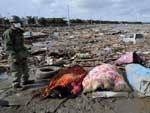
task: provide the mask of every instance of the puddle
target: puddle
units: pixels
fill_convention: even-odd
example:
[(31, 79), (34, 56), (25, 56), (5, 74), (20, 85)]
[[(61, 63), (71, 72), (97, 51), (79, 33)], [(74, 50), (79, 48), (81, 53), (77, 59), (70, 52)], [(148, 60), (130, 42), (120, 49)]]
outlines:
[(0, 73), (0, 80), (7, 80), (8, 78), (7, 72), (3, 72), (5, 73)]

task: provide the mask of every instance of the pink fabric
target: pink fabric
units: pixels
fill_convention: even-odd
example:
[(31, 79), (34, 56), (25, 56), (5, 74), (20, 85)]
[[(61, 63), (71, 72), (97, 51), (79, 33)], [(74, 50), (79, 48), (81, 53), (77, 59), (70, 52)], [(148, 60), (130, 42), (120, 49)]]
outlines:
[(129, 52), (127, 53), (124, 55), (123, 55), (117, 60), (115, 62), (120, 65), (123, 64), (125, 64), (132, 63), (134, 59), (133, 54), (133, 52)]
[(127, 86), (122, 76), (122, 75), (119, 74), (117, 68), (115, 66), (108, 64), (101, 64), (103, 65), (98, 66), (91, 70), (88, 74), (84, 79), (82, 83), (84, 89), (84, 93), (96, 90), (98, 88), (112, 90), (119, 91), (117, 90), (122, 90)]
[(83, 78), (84, 80), (85, 75), (86, 74), (80, 76), (80, 80), (72, 82), (71, 85), (73, 88), (71, 92), (72, 94), (76, 95), (80, 92), (82, 88), (81, 89)]

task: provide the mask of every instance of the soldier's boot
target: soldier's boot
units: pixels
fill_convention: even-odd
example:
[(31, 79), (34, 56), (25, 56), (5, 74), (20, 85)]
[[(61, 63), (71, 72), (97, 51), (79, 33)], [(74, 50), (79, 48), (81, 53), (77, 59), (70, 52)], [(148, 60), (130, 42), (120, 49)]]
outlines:
[(22, 85), (25, 85), (32, 84), (36, 81), (32, 80), (29, 80), (29, 70), (26, 62), (24, 62), (23, 69), (22, 81)]
[(12, 84), (12, 85), (14, 89), (19, 89), (23, 87), (19, 84)]
[(11, 82), (13, 82), (12, 85), (13, 88), (16, 89), (22, 88), (22, 86), (20, 84), (21, 78), (21, 74), (18, 72), (12, 72), (13, 81)]
[(26, 81), (25, 81), (21, 84), (24, 85), (32, 84), (36, 81), (32, 80), (28, 80)]
[(36, 81), (32, 80), (29, 80), (29, 74), (27, 73), (25, 74), (23, 74), (22, 78), (23, 76), (22, 81), (22, 85), (25, 85), (32, 84)]

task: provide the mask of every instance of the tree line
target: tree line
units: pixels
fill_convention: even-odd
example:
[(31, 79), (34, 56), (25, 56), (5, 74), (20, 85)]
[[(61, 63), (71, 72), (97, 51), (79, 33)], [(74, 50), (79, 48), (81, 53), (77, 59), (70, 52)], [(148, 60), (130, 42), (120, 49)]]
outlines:
[[(58, 25), (67, 25), (68, 23), (68, 21), (64, 18), (51, 18), (39, 17), (41, 18), (30, 16), (28, 16), (20, 19), (24, 20), (23, 21), (25, 25), (30, 26), (43, 26)], [(91, 20), (75, 19), (70, 19), (69, 23), (73, 25), (80, 24), (142, 24), (142, 22), (136, 22), (120, 21), (112, 21), (96, 20)], [(0, 18), (0, 25), (9, 25), (9, 19), (7, 18)]]

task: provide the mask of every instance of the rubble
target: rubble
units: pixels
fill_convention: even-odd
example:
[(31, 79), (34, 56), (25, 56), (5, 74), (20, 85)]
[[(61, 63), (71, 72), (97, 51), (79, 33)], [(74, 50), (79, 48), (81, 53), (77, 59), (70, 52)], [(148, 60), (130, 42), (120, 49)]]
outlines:
[[(113, 65), (115, 64), (115, 62), (119, 57), (127, 52), (133, 52), (135, 51), (142, 56), (142, 57), (146, 62), (145, 67), (150, 67), (150, 52), (149, 54), (150, 49), (149, 45), (150, 35), (150, 31), (149, 33), (150, 27), (147, 25), (125, 25), (121, 24), (115, 25), (99, 25), (92, 25), (86, 26), (88, 25), (78, 26), (72, 26), (68, 29), (67, 27), (55, 27), (35, 28), (31, 28), (27, 31), (31, 31), (35, 37), (29, 38), (24, 40), (31, 40), (30, 58), (29, 65), (31, 69), (30, 72), (34, 80), (36, 78), (35, 74), (38, 67), (47, 65), (50, 66), (52, 65), (62, 67), (69, 67), (77, 64), (84, 68), (87, 71), (89, 71), (95, 67), (104, 63), (109, 63)], [(139, 100), (130, 98), (125, 100), (121, 98), (117, 99), (116, 102), (112, 102), (112, 100), (105, 100), (97, 98), (94, 100), (90, 100), (90, 98), (79, 95), (76, 99), (67, 101), (65, 105), (60, 107), (58, 111), (64, 113), (62, 109), (66, 108), (66, 112), (70, 112), (71, 109), (67, 109), (68, 106), (74, 105), (74, 101), (75, 102), (79, 103), (73, 107), (75, 112), (78, 108), (83, 112), (88, 111), (86, 112), (92, 113), (95, 111), (88, 107), (91, 106), (94, 108), (101, 108), (102, 112), (109, 112), (109, 109), (102, 109), (106, 106), (109, 105), (113, 106), (116, 112), (120, 112), (119, 110), (121, 107), (125, 109), (124, 102), (128, 107), (132, 106), (131, 110), (136, 111), (135, 108), (139, 108), (139, 106), (142, 106), (141, 101), (144, 103), (148, 103), (147, 100)], [(45, 113), (46, 111), (50, 112), (51, 110), (52, 112), (59, 100), (45, 100), (41, 102), (35, 99), (30, 102), (27, 106), (21, 107), (18, 110), (22, 113), (28, 112), (24, 110), (29, 107), (31, 109), (31, 112), (38, 112), (43, 108)], [(127, 33), (137, 33), (139, 32), (143, 33), (146, 41), (140, 43), (132, 44), (127, 44), (122, 42), (120, 35), (124, 35)], [(4, 67), (7, 71), (9, 67), (8, 62), (8, 57), (3, 50), (0, 49), (0, 65)], [(31, 96), (28, 91), (32, 92), (33, 90), (42, 88), (47, 86), (49, 82), (41, 87), (41, 85), (34, 84), (25, 88), (27, 92)], [(1, 98), (5, 97), (6, 99), (11, 98), (16, 98), (18, 97), (13, 97), (10, 90), (7, 90), (7, 92), (2, 94)], [(6, 86), (8, 82), (10, 86), (10, 79), (6, 81), (0, 83), (1, 87)], [(116, 66), (123, 72), (125, 72), (125, 66)], [(27, 95), (22, 93), (22, 98)], [(106, 94), (104, 97), (108, 97)], [(36, 105), (36, 108), (32, 107)], [(145, 113), (142, 110), (141, 113)], [(86, 108), (87, 110), (83, 109)], [(47, 109), (46, 107), (47, 104)], [(149, 112), (149, 107), (148, 110)]]

